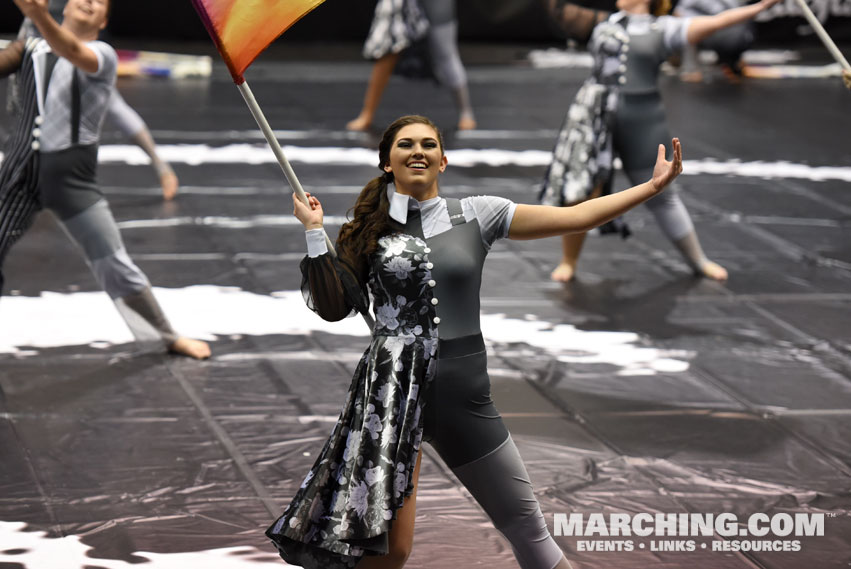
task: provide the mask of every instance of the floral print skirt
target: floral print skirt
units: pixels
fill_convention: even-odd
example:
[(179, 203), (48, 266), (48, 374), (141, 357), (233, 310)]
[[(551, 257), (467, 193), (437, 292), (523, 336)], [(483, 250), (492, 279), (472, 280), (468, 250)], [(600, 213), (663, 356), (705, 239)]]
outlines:
[(546, 174), (539, 198), (542, 204), (556, 206), (572, 205), (587, 200), (597, 186), (606, 185), (613, 172), (613, 146), (611, 125), (617, 102), (617, 93), (608, 87), (590, 80), (585, 82), (578, 92), (565, 117), (554, 149), (551, 163)]
[(398, 510), (413, 490), (413, 474), (422, 438), (422, 394), (435, 372), (437, 339), (423, 336), (402, 336), (376, 335), (357, 366), (341, 415), (330, 436), (294, 498), (283, 514), (265, 533), (278, 548), (282, 558), (289, 563), (309, 569), (338, 569), (355, 567), (363, 555), (379, 555), (387, 553), (389, 530)]

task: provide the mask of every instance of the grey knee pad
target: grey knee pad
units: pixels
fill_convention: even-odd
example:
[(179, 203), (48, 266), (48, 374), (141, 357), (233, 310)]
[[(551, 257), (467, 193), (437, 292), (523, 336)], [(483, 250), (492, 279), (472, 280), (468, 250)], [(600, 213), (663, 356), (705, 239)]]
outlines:
[(75, 216), (62, 221), (63, 226), (71, 238), (81, 247), (92, 270), (100, 286), (114, 299), (137, 293), (151, 286), (147, 278), (133, 262), (124, 248), (118, 228), (105, 200), (101, 200)]
[(528, 473), (510, 436), (501, 446), (482, 458), (452, 469), (455, 474), (486, 512), (496, 527), (510, 543), (521, 569), (553, 569), (563, 557), (562, 552), (549, 533), (544, 518), (534, 494)]
[(694, 231), (693, 222), (679, 194), (677, 186), (670, 188), (649, 200), (644, 204), (652, 212), (662, 232), (673, 242), (678, 241)]

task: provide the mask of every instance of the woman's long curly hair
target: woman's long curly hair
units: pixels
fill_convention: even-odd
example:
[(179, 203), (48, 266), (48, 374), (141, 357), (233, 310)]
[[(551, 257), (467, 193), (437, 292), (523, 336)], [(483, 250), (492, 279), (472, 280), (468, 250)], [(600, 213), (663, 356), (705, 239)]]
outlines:
[[(353, 214), (352, 220), (342, 226), (337, 239), (337, 249), (339, 256), (351, 266), (361, 282), (365, 282), (368, 268), (366, 259), (378, 248), (378, 239), (387, 234), (401, 230), (402, 226), (389, 216), (390, 201), (388, 197), (388, 185), (395, 180), (392, 173), (385, 172), (373, 179), (364, 187), (349, 214)], [(424, 124), (435, 130), (441, 151), (444, 151), (443, 137), (437, 126), (427, 117), (416, 115), (409, 115), (398, 118), (386, 129), (379, 144), (379, 169), (383, 170), (390, 160), (390, 151), (398, 133), (403, 127), (413, 124)]]

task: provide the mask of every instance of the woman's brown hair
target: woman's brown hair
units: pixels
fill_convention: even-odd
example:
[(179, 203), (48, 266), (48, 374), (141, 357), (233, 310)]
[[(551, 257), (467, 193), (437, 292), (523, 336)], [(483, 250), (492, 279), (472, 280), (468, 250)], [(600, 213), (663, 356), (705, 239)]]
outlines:
[(672, 4), (671, 0), (651, 0), (650, 9), (649, 7), (650, 13), (657, 17), (670, 14), (672, 8)]
[[(365, 282), (367, 270), (367, 258), (378, 248), (378, 239), (385, 235), (402, 229), (401, 225), (389, 216), (390, 203), (387, 190), (389, 184), (394, 181), (393, 173), (385, 172), (373, 179), (363, 188), (354, 206), (349, 213), (353, 213), (353, 219), (341, 227), (337, 241), (338, 255), (352, 267), (361, 282)], [(379, 145), (379, 161), (378, 168), (383, 171), (390, 159), (390, 151), (398, 133), (403, 127), (413, 124), (425, 124), (434, 129), (442, 152), (444, 148), (442, 134), (436, 125), (427, 117), (416, 115), (407, 115), (399, 118), (386, 128)]]

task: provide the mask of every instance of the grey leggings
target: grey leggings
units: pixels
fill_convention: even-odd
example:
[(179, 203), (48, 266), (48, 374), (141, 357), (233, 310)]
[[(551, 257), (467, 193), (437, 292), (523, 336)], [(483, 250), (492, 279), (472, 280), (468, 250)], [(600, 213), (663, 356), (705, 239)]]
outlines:
[[(651, 180), (656, 158), (657, 147), (660, 143), (665, 145), (670, 157), (671, 147), (671, 139), (666, 124), (664, 109), (658, 92), (644, 94), (620, 95), (614, 131), (614, 141), (615, 149), (623, 163), (623, 168), (631, 183), (635, 185)], [(648, 201), (644, 204), (650, 209), (664, 234), (673, 242), (679, 241), (694, 231), (692, 220), (679, 195), (678, 187), (674, 186)]]
[(466, 72), (460, 58), (457, 40), (457, 22), (455, 18), (455, 0), (423, 0), (420, 4), (430, 24), (428, 39), (429, 51), (432, 59), (434, 72), (440, 82), (453, 90), (467, 85)]
[(425, 393), (424, 422), (424, 439), (432, 445), (447, 465), (470, 492), (511, 545), (521, 569), (553, 569), (562, 558), (562, 552), (549, 533), (522, 460), (491, 398), (485, 348), (480, 334), (445, 341), (441, 339), (437, 371)]
[(562, 559), (563, 553), (549, 533), (545, 520), (533, 491), (530, 479), (514, 442), (510, 436), (502, 444), (486, 456), (472, 462), (452, 469), (457, 478), (461, 481), (488, 515), (496, 527), (510, 543), (516, 559), (521, 569), (553, 569)]
[(39, 180), (42, 200), (45, 207), (54, 213), (69, 236), (81, 249), (98, 283), (114, 301), (137, 340), (162, 342), (166, 346), (172, 345), (177, 336), (151, 293), (149, 280), (130, 258), (125, 248), (117, 225), (107, 203), (97, 188), (94, 177), (96, 167), (97, 151), (95, 147), (78, 146), (57, 153), (41, 153)]

